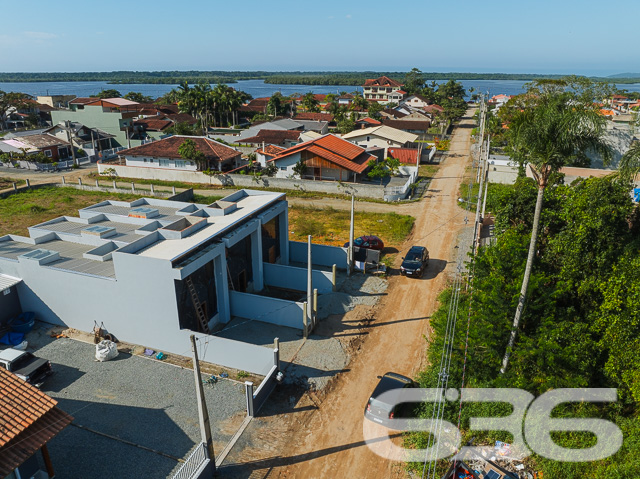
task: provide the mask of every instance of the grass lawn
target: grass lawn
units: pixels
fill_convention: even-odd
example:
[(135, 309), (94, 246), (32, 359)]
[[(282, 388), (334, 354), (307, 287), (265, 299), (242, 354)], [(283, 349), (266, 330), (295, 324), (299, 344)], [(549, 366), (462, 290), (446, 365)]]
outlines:
[(26, 181), (19, 179), (15, 179), (3, 177), (0, 177), (0, 190), (11, 188), (14, 182), (16, 183), (18, 187), (23, 185)]
[[(350, 212), (341, 210), (291, 206), (289, 210), (289, 239), (299, 241), (306, 241), (308, 235), (313, 235), (313, 242), (337, 246), (342, 246), (349, 241), (349, 234)], [(366, 235), (375, 235), (381, 238), (385, 245), (384, 254), (397, 253), (406, 237), (411, 231), (415, 220), (412, 216), (393, 213), (379, 213), (355, 212), (355, 218), (354, 233), (355, 237)]]
[(139, 195), (96, 192), (78, 190), (74, 188), (61, 188), (49, 187), (47, 188), (34, 189), (12, 195), (4, 199), (0, 199), (0, 235), (13, 234), (28, 236), (27, 227), (61, 216), (78, 216), (78, 209), (109, 199), (128, 201), (139, 198)]

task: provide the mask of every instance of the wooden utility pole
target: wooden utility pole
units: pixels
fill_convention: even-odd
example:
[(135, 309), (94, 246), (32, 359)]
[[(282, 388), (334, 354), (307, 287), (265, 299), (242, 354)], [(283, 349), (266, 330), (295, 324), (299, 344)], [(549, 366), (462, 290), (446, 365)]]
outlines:
[(193, 366), (195, 379), (198, 404), (198, 411), (200, 428), (202, 441), (205, 445), (208, 453), (209, 458), (214, 465), (214, 472), (215, 470), (215, 458), (211, 433), (210, 423), (204, 394), (204, 390), (200, 370), (196, 344), (195, 335), (190, 336), (192, 346), (193, 356)]

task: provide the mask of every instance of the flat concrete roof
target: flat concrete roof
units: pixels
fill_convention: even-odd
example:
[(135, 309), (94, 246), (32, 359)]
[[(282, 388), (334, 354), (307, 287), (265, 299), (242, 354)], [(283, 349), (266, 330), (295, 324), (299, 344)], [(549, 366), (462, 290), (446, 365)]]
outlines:
[(52, 268), (87, 274), (109, 278), (115, 278), (115, 271), (112, 261), (100, 261), (82, 258), (85, 253), (96, 248), (96, 245), (80, 244), (56, 239), (46, 242), (35, 244), (10, 239), (5, 241), (0, 241), (0, 257), (3, 258), (17, 261), (18, 257), (26, 253), (40, 249), (44, 249), (59, 252), (60, 258), (47, 264), (42, 266)]
[[(216, 237), (222, 237), (253, 215), (268, 208), (272, 204), (284, 198), (286, 194), (249, 190), (239, 190), (212, 205), (206, 205), (149, 198), (135, 200), (131, 202), (107, 201), (79, 210), (80, 218), (60, 217), (29, 228), (31, 238), (8, 235), (0, 243), (0, 258), (17, 261), (21, 255), (37, 250), (45, 250), (59, 254), (59, 258), (51, 258), (40, 266), (115, 279), (114, 263), (108, 254), (118, 251), (124, 253), (172, 261)], [(143, 240), (138, 250), (135, 245), (127, 252), (125, 246), (138, 240)], [(85, 258), (85, 254), (100, 247), (99, 254), (95, 251)], [(64, 235), (74, 235), (73, 239), (67, 241)], [(144, 241), (151, 232), (156, 236)], [(42, 242), (44, 234), (50, 236)], [(188, 231), (193, 226), (193, 232)]]
[(259, 194), (251, 194), (251, 190), (242, 190), (250, 194), (237, 200), (237, 209), (223, 216), (211, 216), (207, 219), (208, 225), (185, 238), (178, 240), (162, 240), (140, 251), (141, 256), (150, 257), (172, 261), (205, 242), (217, 236), (222, 237), (233, 225), (239, 223), (270, 204), (285, 197), (284, 193), (270, 193), (258, 192)]

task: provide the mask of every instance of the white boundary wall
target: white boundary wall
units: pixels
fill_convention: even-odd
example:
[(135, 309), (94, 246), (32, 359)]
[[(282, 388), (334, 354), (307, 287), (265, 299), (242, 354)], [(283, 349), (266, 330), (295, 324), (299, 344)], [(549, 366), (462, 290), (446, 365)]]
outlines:
[[(303, 328), (303, 310), (304, 304), (301, 303), (234, 291), (230, 291), (231, 313), (232, 316), (274, 324), (282, 326), (286, 326), (302, 330)], [(266, 348), (262, 348), (270, 354), (269, 359), (271, 362), (266, 372), (260, 373), (265, 375), (273, 364), (272, 360), (273, 356), (272, 350)], [(234, 356), (239, 354), (237, 351)]]
[[(347, 266), (347, 248), (326, 245), (312, 244), (312, 264), (330, 267), (335, 264), (338, 269), (346, 270)], [(289, 257), (290, 261), (307, 264), (307, 242), (289, 241)]]
[(220, 186), (236, 186), (248, 188), (263, 187), (320, 192), (324, 193), (353, 195), (360, 197), (383, 200), (384, 196), (384, 187), (379, 185), (328, 181), (319, 181), (283, 178), (255, 178), (251, 175), (227, 174), (208, 176), (201, 172), (159, 168), (132, 167), (111, 163), (98, 163), (98, 170), (100, 174), (106, 169), (110, 168), (115, 170), (117, 176), (125, 178), (142, 179), (208, 184)]
[[(296, 290), (303, 292), (307, 291), (307, 270), (303, 268), (266, 263), (263, 263), (264, 279), (266, 285), (282, 288)], [(312, 270), (312, 280), (313, 288), (318, 290), (318, 294), (325, 294), (333, 292), (332, 273), (328, 272)]]

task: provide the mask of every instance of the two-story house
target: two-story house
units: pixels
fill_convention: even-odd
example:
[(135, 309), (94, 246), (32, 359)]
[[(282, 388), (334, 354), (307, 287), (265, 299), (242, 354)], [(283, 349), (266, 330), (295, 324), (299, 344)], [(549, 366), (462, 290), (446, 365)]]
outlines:
[(363, 94), (365, 99), (369, 101), (375, 101), (382, 103), (397, 102), (402, 99), (403, 94), (397, 92), (402, 91), (403, 84), (397, 81), (384, 76), (375, 79), (367, 79), (363, 87)]

